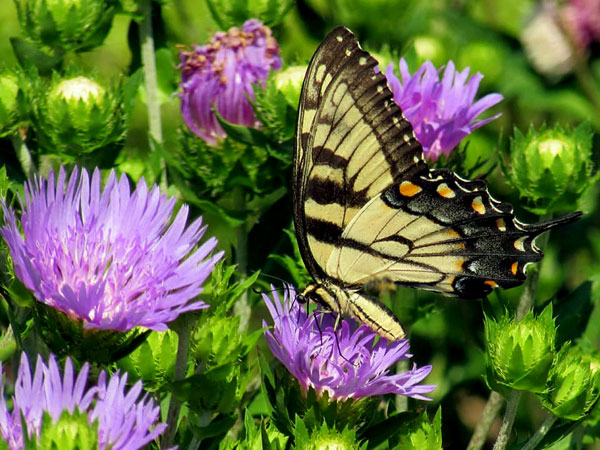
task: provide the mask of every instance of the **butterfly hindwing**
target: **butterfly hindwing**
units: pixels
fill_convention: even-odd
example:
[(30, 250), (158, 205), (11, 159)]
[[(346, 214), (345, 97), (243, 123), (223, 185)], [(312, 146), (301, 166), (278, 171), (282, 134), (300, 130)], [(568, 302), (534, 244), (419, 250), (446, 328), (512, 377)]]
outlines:
[(484, 182), (463, 180), (450, 171), (432, 170), (426, 176), (405, 180), (390, 187), (368, 203), (345, 229), (340, 242), (328, 260), (327, 273), (349, 286), (357, 286), (376, 281), (388, 281), (466, 298), (477, 298), (487, 295), (493, 287), (511, 288), (525, 281), (525, 266), (541, 259), (542, 254), (533, 243), (537, 235), (553, 226), (574, 220), (578, 215), (539, 225), (526, 225), (515, 219), (510, 205), (496, 201), (489, 195)]

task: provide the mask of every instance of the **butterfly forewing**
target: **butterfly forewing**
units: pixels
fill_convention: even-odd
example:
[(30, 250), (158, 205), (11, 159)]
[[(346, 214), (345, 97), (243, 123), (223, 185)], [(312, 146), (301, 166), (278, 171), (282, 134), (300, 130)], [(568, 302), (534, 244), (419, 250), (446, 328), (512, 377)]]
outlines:
[(415, 137), (411, 127), (393, 100), (384, 76), (375, 72), (376, 60), (360, 48), (353, 35), (346, 28), (337, 28), (324, 41), (315, 54), (308, 68), (302, 91), (298, 124), (294, 171), (295, 221), (305, 261), (313, 276), (327, 277), (324, 269), (345, 227), (369, 200), (403, 177), (426, 169), (422, 156), (422, 149)]

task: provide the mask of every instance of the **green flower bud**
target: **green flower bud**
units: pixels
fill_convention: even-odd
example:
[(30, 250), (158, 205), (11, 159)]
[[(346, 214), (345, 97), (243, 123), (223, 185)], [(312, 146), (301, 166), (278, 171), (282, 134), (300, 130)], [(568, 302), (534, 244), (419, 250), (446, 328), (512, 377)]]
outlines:
[(281, 22), (286, 14), (294, 3), (293, 0), (207, 0), (207, 4), (215, 21), (219, 24), (222, 29), (228, 29), (232, 27), (239, 27), (246, 21), (252, 19), (257, 19), (263, 24), (269, 27), (273, 27)]
[(426, 412), (419, 416), (402, 424), (399, 434), (399, 443), (395, 448), (405, 450), (438, 450), (442, 449), (441, 410), (440, 407), (431, 423)]
[(555, 344), (556, 330), (555, 323), (552, 317), (552, 309), (550, 304), (536, 319), (531, 311), (518, 323), (506, 314), (497, 323), (493, 318), (485, 317), (486, 346), (489, 368), (489, 375), (492, 379), (488, 381), (515, 389), (542, 393), (545, 389), (545, 381), (553, 361)]
[(18, 98), (20, 90), (18, 79), (15, 74), (7, 71), (0, 74), (0, 138), (12, 132), (19, 118), (19, 109)]
[(275, 82), (278, 89), (284, 96), (288, 104), (296, 110), (298, 107), (302, 86), (307, 66), (292, 66), (282, 71), (279, 71), (275, 76)]
[(88, 50), (101, 44), (104, 40), (110, 29), (115, 11), (115, 2), (111, 0), (15, 0), (19, 20), (24, 34), (35, 43), (53, 47), (57, 46), (72, 51)]
[(81, 76), (61, 80), (56, 75), (48, 87), (46, 83), (41, 83), (35, 95), (37, 100), (34, 104), (35, 126), (42, 146), (48, 153), (57, 153), (63, 156), (77, 158), (101, 148), (122, 144), (126, 130), (126, 117), (121, 88), (107, 89), (93, 79)]
[(98, 424), (96, 420), (91, 426), (88, 420), (87, 413), (82, 413), (76, 409), (72, 414), (65, 410), (61, 415), (58, 421), (54, 423), (50, 415), (45, 411), (43, 421), (39, 438), (34, 438), (26, 443), (25, 449), (56, 449), (73, 450), (98, 448)]
[(600, 395), (600, 359), (597, 354), (586, 354), (580, 347), (575, 345), (565, 344), (557, 355), (556, 361), (549, 374), (547, 382), (547, 392), (538, 396), (544, 407), (560, 418), (571, 420), (578, 420), (587, 414), (596, 403)]
[(307, 432), (306, 426), (301, 420), (297, 420), (295, 430), (296, 449), (301, 450), (354, 450), (359, 448), (356, 436), (356, 431), (347, 427), (342, 431), (337, 431), (335, 427), (330, 429), (325, 421), (322, 424), (320, 429), (315, 429), (309, 436)]
[(596, 179), (592, 155), (592, 132), (589, 124), (582, 124), (574, 129), (564, 129), (558, 125), (553, 128), (542, 127), (538, 132), (530, 128), (526, 137), (516, 128), (510, 147), (510, 167), (505, 170), (508, 180), (519, 192), (523, 199), (524, 207), (537, 214), (544, 214), (572, 209), (586, 189), (594, 183)]

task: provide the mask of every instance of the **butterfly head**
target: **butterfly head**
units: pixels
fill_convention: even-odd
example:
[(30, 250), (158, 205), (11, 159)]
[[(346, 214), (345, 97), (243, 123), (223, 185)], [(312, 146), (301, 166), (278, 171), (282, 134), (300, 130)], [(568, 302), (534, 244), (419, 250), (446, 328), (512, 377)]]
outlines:
[(310, 301), (320, 305), (336, 313), (344, 313), (346, 309), (344, 308), (340, 299), (346, 298), (336, 295), (337, 291), (333, 286), (326, 286), (322, 284), (309, 283), (306, 287), (296, 298), (299, 303), (303, 304)]

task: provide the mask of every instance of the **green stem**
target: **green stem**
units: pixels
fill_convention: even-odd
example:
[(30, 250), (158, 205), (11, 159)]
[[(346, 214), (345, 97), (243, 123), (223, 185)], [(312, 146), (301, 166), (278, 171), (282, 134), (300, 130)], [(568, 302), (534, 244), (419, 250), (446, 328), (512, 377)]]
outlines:
[[(174, 374), (174, 380), (176, 381), (184, 379), (186, 375), (188, 358), (190, 346), (190, 336), (193, 323), (189, 315), (185, 315), (178, 320), (172, 323), (172, 327), (178, 336), (178, 346)], [(178, 420), (181, 408), (181, 402), (174, 398), (172, 393), (170, 400), (167, 416), (167, 426), (162, 443), (161, 448), (168, 448), (172, 447), (176, 435)]]
[[(535, 303), (536, 293), (538, 285), (541, 266), (541, 262), (528, 271), (527, 278), (520, 299), (516, 314), (517, 322), (521, 320), (533, 307)], [(536, 240), (536, 244), (543, 253), (549, 240), (550, 232), (547, 232), (537, 238)], [(542, 222), (551, 220), (553, 214), (549, 214), (542, 216), (541, 220)]]
[[(503, 404), (503, 398), (499, 393), (492, 391), (483, 412), (482, 416), (475, 429), (468, 446), (468, 450), (480, 450), (484, 444), (490, 428), (499, 412)], [(530, 269), (521, 294), (516, 314), (517, 321), (521, 320), (527, 312), (531, 310), (535, 303), (536, 293), (538, 287), (541, 262)], [(543, 252), (548, 242), (550, 233), (546, 232), (535, 241), (537, 245)], [(552, 214), (548, 214), (541, 217), (541, 222), (552, 219)]]
[[(236, 247), (235, 251), (236, 257), (237, 270), (243, 280), (247, 274), (248, 250), (248, 234), (246, 220), (236, 230)], [(244, 290), (234, 307), (234, 313), (240, 317), (239, 329), (246, 329), (250, 316), (250, 307), (248, 301), (248, 293)], [(246, 208), (246, 197), (244, 189), (241, 185), (234, 188), (234, 208), (238, 211), (244, 211)]]
[(522, 391), (512, 390), (509, 397), (501, 428), (497, 439), (492, 450), (504, 450), (508, 442), (512, 429), (518, 406), (521, 397)]
[(27, 178), (31, 179), (36, 172), (36, 168), (29, 150), (19, 131), (18, 130), (16, 134), (11, 135), (11, 140), (17, 154), (18, 159), (21, 165), (23, 171)]
[(469, 450), (480, 450), (485, 443), (490, 429), (501, 409), (504, 404), (504, 398), (497, 391), (492, 391), (482, 413), (482, 416), (477, 425), (472, 436), (467, 448)]
[(550, 414), (545, 420), (535, 433), (523, 447), (522, 450), (534, 450), (551, 428), (558, 418), (554, 415)]
[[(408, 397), (403, 395), (395, 395), (395, 404), (397, 412), (403, 412), (408, 411)], [(408, 359), (404, 359), (396, 362), (396, 373), (399, 374), (410, 370), (410, 364)]]
[[(162, 147), (163, 142), (157, 74), (153, 33), (152, 24), (152, 0), (140, 0), (140, 10), (143, 18), (140, 24), (139, 30), (141, 46), (141, 56), (144, 73), (149, 126), (149, 142), (151, 151), (156, 151)], [(166, 165), (164, 157), (160, 157), (160, 168), (161, 172), (160, 187), (165, 193), (167, 188)]]

